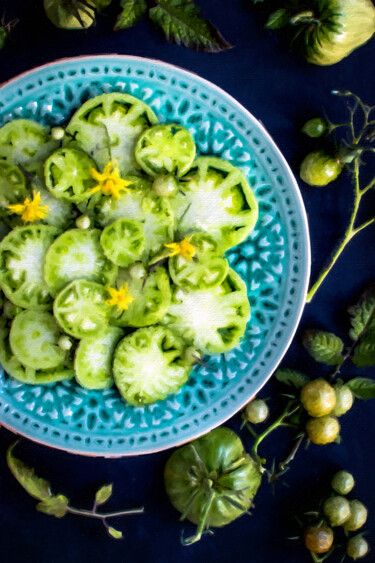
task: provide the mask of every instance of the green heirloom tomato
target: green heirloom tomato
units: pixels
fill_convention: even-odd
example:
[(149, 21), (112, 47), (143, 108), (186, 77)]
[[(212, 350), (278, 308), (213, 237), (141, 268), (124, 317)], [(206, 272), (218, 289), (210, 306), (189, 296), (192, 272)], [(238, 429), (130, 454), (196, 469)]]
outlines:
[(17, 166), (21, 165), (28, 170), (33, 170), (36, 164), (46, 159), (58, 146), (58, 142), (51, 138), (49, 128), (42, 125), (31, 120), (21, 119), (16, 119), (0, 127), (0, 159), (4, 159)]
[(300, 178), (309, 185), (318, 187), (325, 186), (336, 179), (340, 174), (343, 168), (339, 161), (328, 154), (324, 151), (320, 150), (308, 154), (303, 161), (300, 168)]
[(43, 275), (43, 271), (46, 253), (56, 236), (58, 232), (54, 227), (46, 225), (32, 225), (17, 228), (11, 231), (0, 243), (0, 285), (6, 296), (16, 305), (23, 308), (46, 309), (50, 307), (51, 299)]
[(56, 150), (46, 161), (44, 167), (46, 185), (51, 194), (65, 202), (79, 203), (87, 199), (92, 195), (90, 190), (98, 183), (90, 176), (90, 171), (96, 168), (95, 162), (85, 153), (79, 150), (66, 148)]
[(235, 271), (229, 268), (228, 275), (220, 285), (214, 287), (209, 291), (205, 290), (185, 291), (178, 287), (173, 288), (171, 305), (161, 322), (181, 336), (189, 343), (193, 344), (204, 353), (210, 354), (226, 352), (238, 345), (245, 332), (246, 326), (250, 316), (250, 307), (245, 283)]
[(180, 387), (187, 381), (191, 367), (183, 358), (184, 354), (185, 344), (183, 340), (168, 329), (160, 326), (142, 328), (123, 338), (116, 349), (113, 364), (113, 377), (121, 395), (129, 404), (138, 405), (151, 404), (164, 399), (169, 395), (177, 392)]
[(80, 0), (44, 0), (44, 9), (49, 20), (58, 28), (72, 30), (77, 30), (89, 28), (95, 20), (95, 4), (94, 0), (86, 0), (81, 2)]
[(54, 302), (53, 309), (55, 317), (59, 324), (65, 332), (78, 339), (99, 334), (107, 326), (109, 317), (110, 309), (106, 303), (107, 295), (107, 291), (101, 284), (80, 279), (71, 282), (58, 294)]
[(106, 257), (100, 244), (100, 237), (101, 233), (99, 229), (90, 229), (86, 230), (78, 229), (70, 229), (58, 237), (50, 247), (46, 255), (44, 270), (44, 278), (51, 294), (54, 297), (66, 284), (75, 279), (84, 279), (103, 284), (110, 284), (114, 282), (117, 274), (117, 267)]
[(23, 383), (32, 384), (36, 385), (53, 383), (67, 379), (71, 379), (74, 375), (71, 361), (69, 359), (65, 362), (55, 368), (42, 370), (23, 365), (12, 352), (9, 342), (9, 330), (6, 326), (5, 319), (0, 319), (0, 362), (5, 371), (14, 378)]
[(186, 173), (194, 160), (196, 152), (195, 144), (191, 133), (182, 126), (174, 124), (163, 124), (154, 126), (145, 130), (138, 139), (135, 149), (135, 158), (142, 169), (148, 174), (155, 177), (164, 174), (172, 173), (180, 176)]
[(231, 522), (247, 512), (249, 508), (261, 482), (261, 476), (258, 465), (245, 451), (240, 439), (231, 429), (224, 427), (219, 427), (200, 438), (175, 450), (166, 463), (164, 474), (166, 492), (173, 506), (186, 518), (198, 526), (196, 534), (186, 540), (184, 544), (191, 544), (200, 539), (203, 532), (211, 527), (221, 527)]
[(256, 198), (243, 173), (229, 162), (215, 157), (199, 157), (194, 163), (191, 169), (181, 180), (181, 188), (182, 192), (169, 199), (172, 203), (177, 220), (179, 233), (183, 235), (193, 231), (203, 231), (217, 241), (222, 250), (226, 250), (244, 241), (253, 229), (258, 217), (258, 206)]
[(128, 94), (118, 93), (112, 93), (98, 96), (85, 102), (74, 114), (66, 129), (66, 134), (64, 138), (64, 146), (71, 146), (82, 150), (92, 157), (100, 169), (104, 169), (110, 160), (118, 163), (121, 176), (139, 172), (139, 167), (135, 160), (134, 149), (138, 138), (145, 128), (157, 123), (157, 118), (149, 106), (140, 100)]
[(308, 62), (319, 65), (331, 65), (337, 63), (371, 38), (375, 31), (375, 6), (371, 0), (311, 0), (304, 4), (303, 12), (291, 18), (291, 23), (303, 26), (298, 32), (302, 53)]

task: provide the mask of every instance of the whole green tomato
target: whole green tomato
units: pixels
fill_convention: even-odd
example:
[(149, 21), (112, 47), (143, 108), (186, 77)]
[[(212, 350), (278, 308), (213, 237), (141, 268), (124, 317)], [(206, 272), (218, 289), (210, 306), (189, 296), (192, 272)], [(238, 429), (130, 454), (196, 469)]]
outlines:
[(203, 532), (210, 527), (222, 527), (247, 512), (257, 491), (261, 481), (261, 475), (257, 463), (246, 453), (239, 437), (231, 429), (224, 427), (219, 427), (200, 438), (176, 450), (167, 461), (164, 474), (166, 492), (173, 506), (186, 518), (197, 525), (197, 531), (195, 535), (185, 540), (186, 545), (196, 542), (201, 538)]
[(320, 150), (309, 153), (304, 159), (300, 168), (300, 176), (303, 181), (309, 185), (321, 187), (325, 186), (336, 179), (340, 174), (343, 167), (337, 159), (331, 156), (323, 150)]
[(44, 8), (47, 16), (54, 25), (59, 28), (71, 30), (76, 30), (85, 29), (91, 26), (95, 20), (95, 2), (91, 0), (44, 0)]
[(348, 472), (344, 470), (339, 470), (333, 477), (331, 481), (331, 485), (335, 492), (341, 495), (347, 495), (353, 488), (355, 483), (353, 475)]
[(357, 48), (368, 41), (375, 32), (375, 6), (371, 0), (311, 0), (304, 3), (303, 10), (292, 17), (290, 22), (295, 25), (302, 26), (302, 30), (298, 28), (298, 40), (302, 54), (308, 62), (318, 65), (331, 65), (340, 61)]
[(369, 546), (366, 540), (361, 534), (350, 538), (347, 543), (346, 550), (347, 555), (351, 558), (355, 560), (363, 557), (367, 554), (369, 550)]

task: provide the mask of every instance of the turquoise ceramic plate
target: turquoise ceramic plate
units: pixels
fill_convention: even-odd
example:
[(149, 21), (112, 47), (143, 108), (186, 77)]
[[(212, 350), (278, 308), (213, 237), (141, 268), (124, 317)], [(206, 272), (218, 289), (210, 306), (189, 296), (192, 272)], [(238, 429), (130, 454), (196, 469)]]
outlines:
[(308, 230), (305, 212), (297, 184), (285, 160), (263, 127), (249, 112), (223, 91), (198, 76), (162, 62), (133, 57), (111, 55), (84, 57), (59, 61), (28, 72), (4, 85), (0, 90), (0, 124), (19, 117), (33, 119), (44, 124), (56, 125), (62, 123), (87, 99), (101, 93), (117, 91), (130, 93), (148, 103), (162, 122), (179, 122), (192, 131), (200, 154), (216, 155), (231, 161), (245, 172), (260, 204), (260, 217), (254, 231), (245, 242), (228, 253), (230, 263), (247, 283), (252, 313), (244, 339), (238, 347), (225, 355), (209, 357), (206, 366), (195, 367), (187, 383), (177, 394), (146, 408), (136, 408), (126, 405), (114, 389), (97, 392), (85, 390), (73, 381), (44, 386), (31, 386), (20, 383), (2, 372), (0, 384), (0, 423), (16, 432), (42, 443), (76, 453), (110, 456), (119, 456), (155, 452), (190, 440), (221, 424), (247, 403), (269, 378), (285, 353), (296, 329), (304, 305), (310, 266)]

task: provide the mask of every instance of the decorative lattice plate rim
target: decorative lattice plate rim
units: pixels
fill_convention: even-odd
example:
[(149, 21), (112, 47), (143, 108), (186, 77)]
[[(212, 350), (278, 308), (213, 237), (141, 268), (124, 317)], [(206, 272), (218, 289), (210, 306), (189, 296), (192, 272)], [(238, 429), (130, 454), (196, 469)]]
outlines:
[[(109, 76), (100, 73), (100, 65), (105, 69), (114, 64), (112, 76), (136, 81), (138, 76), (144, 75), (144, 71), (131, 71), (131, 65), (149, 69), (149, 77), (165, 86), (169, 75), (173, 75), (170, 87), (180, 88), (182, 95), (188, 93), (192, 101), (199, 98), (220, 112), (229, 131), (234, 130), (239, 137), (249, 135), (247, 148), (251, 144), (251, 157), (263, 173), (263, 184), (270, 184), (273, 195), (281, 201), (280, 215), (289, 215), (284, 226), (289, 237), (286, 243), (288, 261), (283, 274), (283, 294), (277, 314), (278, 318), (272, 319), (265, 342), (260, 345), (252, 370), (257, 379), (249, 381), (243, 374), (236, 383), (236, 387), (200, 413), (191, 414), (189, 424), (185, 419), (173, 421), (159, 429), (151, 428), (151, 434), (143, 440), (142, 419), (137, 431), (140, 435), (138, 443), (133, 435), (122, 438), (119, 432), (112, 434), (73, 431), (52, 418), (46, 422), (27, 405), (21, 402), (13, 404), (4, 386), (0, 390), (0, 424), (13, 431), (42, 444), (78, 454), (114, 457), (151, 453), (169, 448), (191, 440), (222, 424), (244, 406), (268, 380), (284, 355), (293, 338), (302, 314), (306, 296), (311, 262), (307, 217), (297, 183), (285, 159), (264, 127), (254, 116), (226, 92), (208, 81), (191, 72), (161, 61), (132, 56), (112, 54), (68, 58), (52, 62), (21, 74), (2, 85), (0, 91), (0, 116), (5, 121), (10, 118), (4, 111), (5, 103), (13, 107), (12, 116), (17, 115), (17, 102), (20, 115), (34, 110), (32, 100), (22, 108), (22, 100), (48, 86), (52, 88), (70, 76), (82, 73), (82, 81), (91, 78), (90, 87), (99, 80), (103, 89)], [(14, 396), (22, 396), (27, 386), (14, 381)], [(128, 75), (123, 77), (119, 72), (119, 68)]]

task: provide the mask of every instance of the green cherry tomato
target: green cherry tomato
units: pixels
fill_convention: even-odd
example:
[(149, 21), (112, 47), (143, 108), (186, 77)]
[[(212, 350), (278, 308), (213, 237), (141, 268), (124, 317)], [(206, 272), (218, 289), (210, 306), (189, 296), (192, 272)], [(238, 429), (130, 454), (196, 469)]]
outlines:
[(336, 396), (336, 405), (332, 412), (333, 415), (339, 417), (349, 411), (352, 406), (354, 401), (354, 397), (352, 392), (348, 386), (344, 385), (336, 384), (334, 388)]
[(310, 416), (315, 417), (321, 417), (331, 413), (336, 404), (336, 396), (335, 391), (329, 383), (322, 379), (316, 379), (305, 384), (301, 391), (300, 399), (304, 407)]
[(247, 419), (250, 423), (255, 424), (264, 422), (267, 418), (269, 414), (269, 409), (267, 405), (264, 400), (259, 399), (255, 399), (246, 406), (245, 413)]
[(345, 495), (349, 493), (353, 489), (355, 482), (353, 476), (348, 472), (343, 470), (339, 470), (332, 478), (331, 485), (334, 491), (341, 495)]
[(331, 547), (333, 543), (334, 538), (334, 534), (332, 529), (324, 524), (320, 526), (310, 526), (305, 530), (304, 539), (305, 545), (308, 550), (314, 553), (318, 554), (322, 554), (327, 552)]
[(261, 482), (261, 475), (258, 467), (254, 460), (246, 453), (239, 437), (231, 429), (224, 427), (219, 427), (191, 443), (179, 448), (171, 455), (166, 464), (164, 473), (166, 492), (173, 506), (189, 520), (198, 526), (196, 535), (184, 541), (187, 545), (199, 540), (204, 530), (210, 527), (220, 527), (225, 525), (246, 513)]
[(328, 498), (324, 503), (323, 508), (324, 514), (328, 517), (329, 522), (332, 527), (341, 526), (349, 520), (351, 513), (349, 501), (345, 497), (341, 496), (335, 496)]
[(172, 174), (167, 174), (165, 175), (160, 175), (156, 177), (152, 185), (153, 189), (159, 196), (164, 197), (169, 197), (176, 194), (179, 188), (179, 184), (177, 178)]
[(300, 176), (303, 181), (309, 185), (321, 187), (325, 186), (336, 179), (340, 174), (342, 170), (342, 165), (333, 157), (324, 151), (320, 150), (308, 154), (303, 161), (300, 168)]
[(368, 543), (363, 536), (360, 534), (350, 538), (347, 543), (346, 548), (346, 552), (349, 557), (355, 560), (363, 557), (369, 552), (369, 547)]
[(355, 531), (361, 528), (365, 523), (367, 519), (368, 511), (365, 505), (361, 502), (355, 499), (355, 500), (350, 501), (350, 508), (351, 514), (349, 520), (345, 523), (344, 527), (345, 531)]
[(317, 138), (321, 137), (326, 134), (328, 130), (328, 126), (327, 121), (323, 118), (317, 117), (319, 118), (313, 118), (307, 121), (302, 128), (302, 132), (308, 136), (312, 138)]
[(317, 418), (312, 418), (307, 422), (306, 427), (307, 432), (309, 440), (315, 444), (324, 445), (335, 441), (339, 434), (340, 429), (340, 425), (336, 417), (329, 416), (324, 416)]

